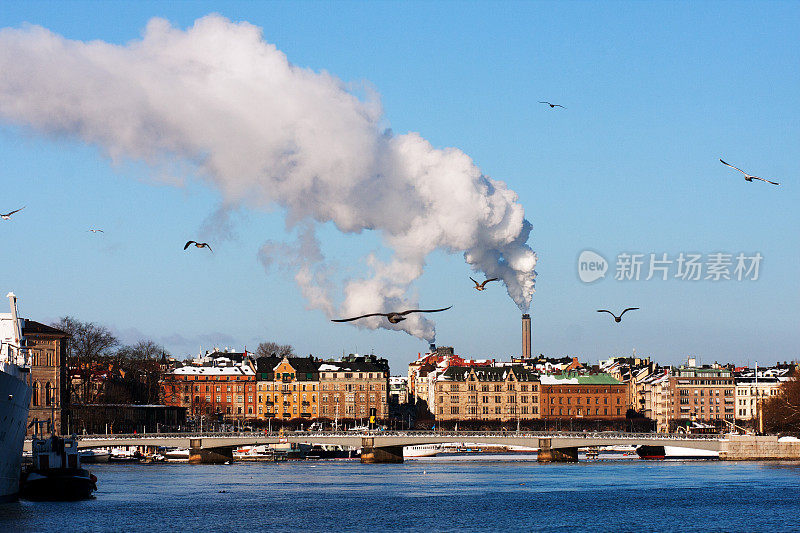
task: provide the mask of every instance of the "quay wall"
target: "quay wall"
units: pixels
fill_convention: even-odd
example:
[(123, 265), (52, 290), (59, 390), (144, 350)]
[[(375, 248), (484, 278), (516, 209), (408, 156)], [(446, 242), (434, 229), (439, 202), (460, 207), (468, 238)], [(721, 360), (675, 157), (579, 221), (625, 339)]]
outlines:
[(785, 440), (781, 441), (775, 436), (729, 435), (722, 445), (719, 454), (721, 460), (737, 461), (744, 460), (800, 460), (800, 441)]

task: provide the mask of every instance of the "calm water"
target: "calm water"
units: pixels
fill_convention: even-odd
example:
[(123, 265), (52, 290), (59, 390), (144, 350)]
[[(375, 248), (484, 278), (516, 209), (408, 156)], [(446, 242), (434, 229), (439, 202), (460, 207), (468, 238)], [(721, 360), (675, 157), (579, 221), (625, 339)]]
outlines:
[(437, 458), (394, 465), (364, 465), (350, 461), (267, 463), (239, 463), (215, 466), (176, 464), (152, 465), (88, 465), (100, 480), (96, 499), (77, 503), (20, 503), (0, 505), (0, 531), (166, 531), (298, 531), (388, 531), (432, 530), (441, 531), (546, 530), (655, 531), (688, 530), (739, 531), (800, 531), (800, 464), (759, 463), (614, 461), (573, 464), (541, 464), (527, 461), (484, 461)]

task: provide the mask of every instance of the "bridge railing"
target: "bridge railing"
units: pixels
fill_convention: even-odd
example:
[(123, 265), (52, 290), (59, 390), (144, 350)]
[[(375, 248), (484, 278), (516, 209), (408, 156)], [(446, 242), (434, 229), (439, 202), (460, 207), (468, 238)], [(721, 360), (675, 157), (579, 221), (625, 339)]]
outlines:
[(727, 436), (723, 434), (648, 433), (612, 432), (566, 432), (544, 431), (453, 431), (375, 430), (373, 431), (314, 431), (256, 432), (202, 432), (115, 434), (89, 434), (76, 436), (80, 440), (151, 440), (202, 438), (257, 438), (306, 437), (310, 439), (317, 437), (352, 437), (356, 436), (373, 437), (428, 437), (457, 438), (470, 441), (482, 438), (510, 437), (529, 438), (565, 438), (596, 439), (600, 438), (626, 440), (724, 440)]

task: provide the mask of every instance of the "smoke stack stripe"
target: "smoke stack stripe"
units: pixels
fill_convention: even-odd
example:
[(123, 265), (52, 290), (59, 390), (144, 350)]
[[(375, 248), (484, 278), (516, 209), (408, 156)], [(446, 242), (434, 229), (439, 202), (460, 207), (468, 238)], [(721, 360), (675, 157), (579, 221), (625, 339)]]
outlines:
[(531, 358), (531, 320), (529, 314), (522, 314), (522, 358)]

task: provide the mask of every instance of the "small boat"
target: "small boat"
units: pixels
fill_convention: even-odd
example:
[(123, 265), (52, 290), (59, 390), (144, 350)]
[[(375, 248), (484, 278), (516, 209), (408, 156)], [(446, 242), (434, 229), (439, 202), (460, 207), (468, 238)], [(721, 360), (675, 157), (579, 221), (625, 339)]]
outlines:
[(235, 460), (248, 461), (269, 461), (274, 459), (274, 450), (267, 445), (258, 445), (256, 446), (244, 446), (233, 450), (233, 457)]
[(441, 450), (441, 445), (437, 444), (425, 444), (421, 445), (403, 446), (403, 457), (407, 459), (409, 458), (430, 457), (436, 456)]
[(190, 454), (190, 451), (187, 449), (176, 449), (165, 452), (164, 456), (167, 462), (188, 462)]
[(70, 438), (64, 438), (53, 435), (49, 438), (43, 439), (35, 435), (32, 442), (32, 465), (23, 472), (20, 481), (20, 494), (25, 499), (41, 501), (71, 501), (91, 498), (93, 491), (97, 490), (96, 482), (97, 478), (82, 468), (75, 434)]
[(587, 460), (598, 460), (600, 453), (599, 447), (590, 447), (586, 449), (585, 454)]
[(719, 459), (719, 452), (716, 451), (674, 446), (655, 446), (643, 445), (636, 448), (636, 453), (641, 459), (650, 460), (700, 460)]
[(109, 462), (110, 455), (110, 451), (106, 449), (97, 448), (99, 449), (84, 449), (79, 451), (80, 459), (82, 463), (105, 463)]
[(126, 448), (112, 448), (108, 461), (116, 463), (133, 462), (139, 462), (142, 457), (138, 451), (132, 451)]
[(340, 445), (314, 444), (306, 454), (306, 459), (341, 459), (360, 458), (360, 451)]

